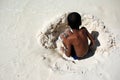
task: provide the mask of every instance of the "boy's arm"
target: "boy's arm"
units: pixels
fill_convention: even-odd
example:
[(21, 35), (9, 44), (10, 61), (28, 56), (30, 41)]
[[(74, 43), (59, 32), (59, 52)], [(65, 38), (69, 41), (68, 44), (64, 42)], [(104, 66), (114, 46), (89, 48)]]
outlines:
[(67, 43), (66, 45), (66, 49), (65, 53), (67, 57), (70, 57), (71, 55), (71, 47), (70, 43)]
[(70, 57), (71, 53), (71, 46), (68, 40), (66, 40), (68, 39), (63, 36), (65, 35), (60, 35), (61, 39), (62, 38), (64, 46), (65, 46), (65, 49), (64, 50), (67, 57)]
[(88, 31), (85, 27), (84, 28), (86, 31), (87, 35), (91, 42), (90, 45), (90, 47), (93, 47), (95, 45), (95, 41), (93, 37)]

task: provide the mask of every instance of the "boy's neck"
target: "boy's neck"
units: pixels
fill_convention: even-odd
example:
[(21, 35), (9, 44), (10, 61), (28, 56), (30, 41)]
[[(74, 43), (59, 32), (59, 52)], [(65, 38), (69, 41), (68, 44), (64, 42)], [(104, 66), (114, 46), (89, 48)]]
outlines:
[(72, 31), (73, 33), (79, 30), (77, 29), (71, 29), (71, 33)]

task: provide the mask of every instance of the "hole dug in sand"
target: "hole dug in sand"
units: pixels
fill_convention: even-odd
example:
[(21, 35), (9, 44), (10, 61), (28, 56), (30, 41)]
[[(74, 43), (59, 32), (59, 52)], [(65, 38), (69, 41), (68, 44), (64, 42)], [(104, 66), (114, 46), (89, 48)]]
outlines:
[[(51, 21), (45, 26), (44, 26), (43, 30), (41, 30), (39, 34), (38, 39), (39, 44), (48, 49), (54, 50), (58, 49), (57, 50), (53, 55), (53, 53), (50, 54), (51, 57), (48, 56), (50, 55), (46, 55), (46, 59), (48, 58), (55, 63), (50, 64), (48, 61), (48, 63), (52, 68), (53, 69), (61, 70), (64, 71), (70, 69), (71, 71), (74, 67), (75, 69), (75, 67), (71, 65), (76, 63), (72, 63), (68, 61), (67, 62), (62, 58), (56, 58), (54, 54), (55, 54), (59, 53), (60, 52), (58, 48), (62, 47), (58, 44), (60, 44), (58, 40), (59, 35), (67, 28), (69, 28), (69, 26), (67, 24), (66, 18), (68, 14), (69, 13), (66, 13), (56, 18), (52, 21)], [(94, 59), (96, 56), (96, 58), (100, 55), (105, 53), (106, 52), (110, 50), (110, 48), (114, 47), (115, 45), (115, 38), (113, 34), (106, 28), (103, 22), (94, 16), (93, 16), (89, 14), (81, 14), (82, 20), (82, 25), (80, 25), (86, 27), (88, 31), (92, 34), (96, 42), (96, 46), (95, 47), (92, 51), (93, 52), (88, 53), (88, 55), (84, 57), (86, 58), (90, 57), (94, 55)], [(93, 64), (90, 66), (93, 66), (94, 62), (96, 65), (97, 63), (97, 61), (92, 58), (91, 57), (92, 61), (88, 60), (80, 60), (82, 65)], [(65, 61), (65, 63), (63, 66), (62, 62)], [(63, 67), (67, 66), (68, 67), (64, 68)], [(89, 63), (89, 62), (93, 62), (93, 63)], [(81, 64), (79, 63), (78, 63), (76, 64)], [(81, 62), (84, 61), (83, 63)], [(51, 56), (52, 55), (54, 56)]]
[[(82, 20), (82, 26), (86, 27), (91, 34), (92, 34), (96, 41), (96, 46), (99, 46), (104, 49), (107, 49), (113, 46), (114, 44), (115, 46), (115, 41), (113, 36), (105, 26), (103, 22), (95, 17), (91, 15), (87, 14), (81, 14)], [(46, 25), (44, 27), (42, 31), (40, 31), (38, 38), (38, 40), (39, 44), (48, 49), (55, 49), (61, 46), (57, 45), (57, 41), (60, 34), (67, 28), (69, 28), (69, 26), (67, 24), (66, 18), (68, 14), (66, 13), (62, 15), (56, 18), (52, 21), (51, 21)]]

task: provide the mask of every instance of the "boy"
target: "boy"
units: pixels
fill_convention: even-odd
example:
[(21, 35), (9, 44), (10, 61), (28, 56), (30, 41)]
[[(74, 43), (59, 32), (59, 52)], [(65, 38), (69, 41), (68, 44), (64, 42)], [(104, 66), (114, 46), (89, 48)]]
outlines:
[[(95, 43), (93, 38), (91, 34), (89, 33), (85, 27), (82, 27), (80, 30), (79, 27), (81, 24), (81, 17), (77, 12), (73, 12), (69, 14), (67, 18), (68, 24), (70, 26), (71, 30), (66, 30), (62, 35), (61, 33), (60, 37), (62, 40), (65, 47), (65, 50), (62, 46), (62, 52), (63, 50), (67, 57), (73, 56), (72, 57), (75, 59), (79, 59), (84, 57), (88, 51), (88, 49), (93, 47)], [(89, 46), (88, 44), (88, 38), (89, 38), (91, 42)]]

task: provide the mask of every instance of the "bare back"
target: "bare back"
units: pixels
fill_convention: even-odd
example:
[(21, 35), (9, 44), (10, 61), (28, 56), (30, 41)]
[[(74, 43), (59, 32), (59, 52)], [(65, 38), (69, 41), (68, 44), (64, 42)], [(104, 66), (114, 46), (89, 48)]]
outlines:
[(89, 47), (88, 43), (87, 34), (85, 29), (82, 29), (78, 30), (73, 30), (73, 32), (68, 38), (70, 44), (74, 47), (77, 57), (83, 57), (88, 51), (88, 47)]
[[(77, 57), (81, 57), (85, 56), (88, 51), (89, 47), (91, 48), (91, 45), (92, 47), (95, 43), (94, 39), (90, 33), (89, 33), (85, 27), (83, 27), (79, 30), (75, 29), (73, 29), (73, 32), (70, 32), (70, 29), (67, 33), (70, 35), (68, 37), (64, 37), (64, 35), (59, 36), (63, 39), (63, 43), (66, 48), (65, 52), (66, 56), (70, 57), (71, 56), (72, 56), (73, 51)], [(91, 43), (90, 44), (89, 46), (88, 43), (88, 38), (89, 38)]]

